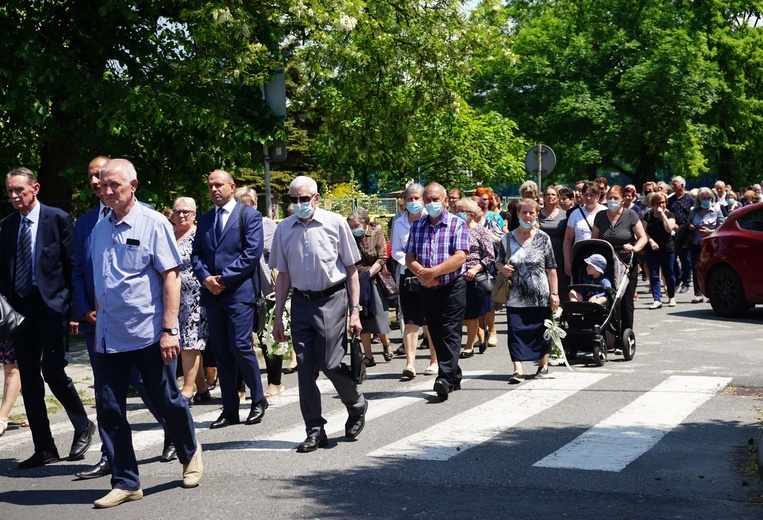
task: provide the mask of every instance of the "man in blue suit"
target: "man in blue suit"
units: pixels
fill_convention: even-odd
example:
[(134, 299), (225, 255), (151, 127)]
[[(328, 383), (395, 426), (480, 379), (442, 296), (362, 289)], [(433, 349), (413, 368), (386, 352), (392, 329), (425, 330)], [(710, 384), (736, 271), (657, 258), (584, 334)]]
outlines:
[(239, 423), (239, 401), (236, 368), (236, 364), (252, 394), (252, 406), (245, 424), (256, 424), (262, 421), (269, 402), (264, 397), (258, 360), (252, 346), (252, 330), (255, 311), (255, 278), (263, 247), (262, 216), (257, 210), (234, 200), (235, 183), (231, 175), (224, 170), (215, 170), (208, 177), (208, 186), (211, 199), (217, 208), (200, 216), (192, 252), (193, 272), (202, 284), (201, 304), (206, 309), (209, 328), (209, 341), (217, 361), (218, 374), (224, 407), (219, 418), (211, 426), (212, 430)]
[[(74, 229), (75, 235), (75, 265), (72, 277), (73, 287), (73, 315), (79, 319), (79, 331), (84, 335), (94, 377), (97, 378), (96, 356), (94, 350), (94, 341), (96, 317), (92, 257), (89, 252), (93, 229), (98, 222), (109, 215), (111, 209), (103, 203), (100, 182), (100, 173), (102, 168), (111, 158), (104, 156), (100, 156), (93, 159), (88, 166), (88, 183), (99, 200), (99, 205), (77, 219)], [(139, 371), (134, 368), (131, 375), (130, 384), (137, 390), (148, 409), (165, 431), (164, 448), (160, 460), (165, 463), (176, 458), (176, 450), (170, 439), (164, 419), (159, 415), (149, 397)], [(111, 469), (102, 444), (102, 457), (95, 465), (76, 474), (79, 479), (90, 479), (111, 475)]]
[(19, 470), (37, 467), (60, 460), (50, 428), (45, 401), (45, 381), (66, 411), (75, 431), (69, 459), (81, 460), (91, 444), (95, 426), (88, 418), (76, 389), (65, 371), (68, 360), (68, 331), (76, 332), (76, 321), (70, 321), (72, 274), (74, 262), (74, 233), (69, 215), (61, 210), (41, 204), (37, 198), (40, 187), (34, 174), (28, 168), (17, 168), (7, 174), (6, 187), (11, 202), (16, 211), (3, 220), (0, 232), (0, 290), (8, 299), (13, 307), (26, 317), (13, 339), (17, 355), (26, 412), (34, 442), (34, 454), (19, 464)]

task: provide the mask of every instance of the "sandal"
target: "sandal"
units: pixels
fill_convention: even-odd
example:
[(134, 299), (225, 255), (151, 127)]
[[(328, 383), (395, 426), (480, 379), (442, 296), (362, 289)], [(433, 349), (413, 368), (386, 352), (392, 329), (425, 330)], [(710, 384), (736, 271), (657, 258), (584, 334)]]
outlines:
[(269, 384), (264, 394), (264, 398), (270, 398), (279, 396), (284, 390), (284, 385), (282, 384), (279, 385)]
[(702, 303), (703, 301), (704, 300), (702, 295), (697, 295), (699, 296), (695, 296), (691, 301), (691, 303), (695, 304), (698, 303)]
[(462, 359), (470, 358), (474, 356), (474, 349), (472, 348), (470, 349), (465, 349), (460, 353), (459, 358)]
[(293, 365), (294, 366), (291, 365), (287, 367), (287, 368), (283, 370), (284, 374), (291, 374), (297, 371), (297, 364)]
[(366, 356), (366, 357), (363, 358), (363, 361), (366, 367), (372, 367), (376, 366), (376, 362), (374, 358), (372, 357), (370, 358)]
[(198, 392), (194, 395), (192, 400), (194, 404), (199, 404), (203, 402), (206, 402), (211, 400), (211, 392), (209, 389), (205, 392)]
[(6, 431), (8, 426), (8, 423), (9, 422), (0, 420), (0, 437), (4, 435)]
[(391, 346), (389, 344), (385, 346), (384, 347), (383, 357), (386, 362), (388, 362), (392, 360), (394, 356), (391, 350)]

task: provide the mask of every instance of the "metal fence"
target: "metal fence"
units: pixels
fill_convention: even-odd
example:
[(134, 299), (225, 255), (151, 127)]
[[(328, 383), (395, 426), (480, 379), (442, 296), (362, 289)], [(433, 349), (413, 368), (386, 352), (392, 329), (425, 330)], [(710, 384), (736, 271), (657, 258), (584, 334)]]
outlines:
[(376, 217), (389, 217), (394, 216), (397, 212), (397, 199), (393, 198), (372, 198), (368, 197), (358, 198), (337, 198), (325, 199), (321, 201), (322, 207), (328, 210), (339, 214), (346, 217), (353, 210), (359, 207), (365, 210), (374, 221)]

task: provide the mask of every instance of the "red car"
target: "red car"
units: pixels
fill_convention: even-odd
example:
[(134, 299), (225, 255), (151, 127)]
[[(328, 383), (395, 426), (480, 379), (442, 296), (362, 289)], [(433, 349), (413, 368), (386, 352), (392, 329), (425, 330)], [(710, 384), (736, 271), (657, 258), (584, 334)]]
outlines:
[(733, 211), (715, 233), (703, 239), (701, 243), (701, 253), (697, 267), (700, 285), (704, 294), (709, 298), (712, 308), (718, 315), (726, 317), (738, 317), (744, 315), (752, 305), (763, 303), (763, 203), (756, 203)]

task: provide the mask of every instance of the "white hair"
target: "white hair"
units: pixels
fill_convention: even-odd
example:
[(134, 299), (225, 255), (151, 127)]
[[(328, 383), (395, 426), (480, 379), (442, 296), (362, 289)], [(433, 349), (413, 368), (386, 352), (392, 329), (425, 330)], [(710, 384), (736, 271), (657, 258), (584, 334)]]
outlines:
[(289, 190), (296, 189), (300, 187), (307, 187), (310, 194), (315, 195), (318, 191), (317, 184), (315, 180), (309, 177), (305, 176), (298, 176), (290, 183)]
[(184, 204), (188, 206), (195, 213), (197, 209), (196, 203), (194, 199), (190, 197), (180, 197), (175, 200), (173, 205), (173, 209), (177, 207), (180, 204)]
[(112, 159), (104, 164), (101, 170), (101, 175), (102, 175), (108, 172), (117, 171), (121, 172), (125, 182), (129, 183), (134, 180), (137, 180), (137, 173), (133, 164), (129, 160), (119, 158), (115, 159)]

